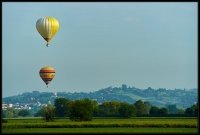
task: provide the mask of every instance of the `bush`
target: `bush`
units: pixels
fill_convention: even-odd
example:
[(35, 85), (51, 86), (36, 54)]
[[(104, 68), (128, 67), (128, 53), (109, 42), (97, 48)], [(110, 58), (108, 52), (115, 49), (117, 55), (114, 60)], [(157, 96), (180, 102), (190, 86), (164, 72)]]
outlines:
[(94, 107), (93, 109), (93, 104), (91, 100), (87, 99), (83, 99), (79, 100), (73, 101), (70, 103), (70, 112), (69, 116), (72, 121), (91, 121), (92, 119), (93, 111)]

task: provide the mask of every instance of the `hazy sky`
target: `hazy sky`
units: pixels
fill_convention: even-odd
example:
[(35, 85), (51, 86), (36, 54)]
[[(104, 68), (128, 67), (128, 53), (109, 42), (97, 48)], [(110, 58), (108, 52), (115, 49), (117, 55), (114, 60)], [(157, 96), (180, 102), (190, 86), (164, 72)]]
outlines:
[[(193, 2), (188, 2), (147, 3), (143, 2), (139, 3), (134, 2), (104, 3), (94, 3), (86, 2), (82, 3), (76, 2), (56, 3), (26, 2), (2, 2), (2, 8), (3, 22), (2, 20), (3, 45), (2, 49), (3, 55), (3, 79), (3, 89), (2, 93), (3, 97), (14, 95), (24, 92), (30, 92), (34, 90), (54, 92), (60, 91), (73, 92), (85, 92), (94, 91), (111, 86), (112, 87), (118, 87), (124, 84), (142, 89), (147, 87), (172, 89), (179, 88), (197, 88), (197, 3)], [(60, 22), (60, 28), (56, 35), (52, 40), (49, 47), (46, 47), (45, 41), (39, 34), (36, 29), (36, 20), (46, 16), (53, 16)], [(56, 69), (56, 75), (47, 89), (45, 84), (41, 79), (39, 75), (40, 68), (49, 65)]]

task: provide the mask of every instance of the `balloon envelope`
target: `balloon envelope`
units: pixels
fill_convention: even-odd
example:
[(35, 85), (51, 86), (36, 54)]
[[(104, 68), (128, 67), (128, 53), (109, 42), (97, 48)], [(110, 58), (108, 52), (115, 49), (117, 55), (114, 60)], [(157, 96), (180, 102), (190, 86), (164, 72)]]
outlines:
[(39, 72), (40, 76), (47, 86), (48, 88), (48, 85), (52, 80), (55, 76), (55, 69), (49, 66), (44, 66), (46, 67), (42, 67)]
[(47, 41), (47, 45), (48, 45), (50, 41), (55, 35), (59, 29), (59, 24), (58, 20), (57, 20), (53, 17), (44, 17), (46, 18), (41, 18), (37, 20), (36, 24), (36, 28), (40, 35)]

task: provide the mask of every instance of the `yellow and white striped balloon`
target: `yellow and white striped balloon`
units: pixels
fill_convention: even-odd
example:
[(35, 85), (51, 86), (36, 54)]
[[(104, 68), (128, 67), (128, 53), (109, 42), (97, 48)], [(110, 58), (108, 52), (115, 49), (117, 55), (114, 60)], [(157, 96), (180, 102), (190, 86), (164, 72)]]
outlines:
[(59, 29), (59, 24), (58, 20), (57, 20), (53, 17), (44, 17), (46, 18), (41, 18), (37, 20), (36, 24), (36, 28), (37, 30), (40, 34), (47, 42), (47, 47), (50, 41), (55, 35)]

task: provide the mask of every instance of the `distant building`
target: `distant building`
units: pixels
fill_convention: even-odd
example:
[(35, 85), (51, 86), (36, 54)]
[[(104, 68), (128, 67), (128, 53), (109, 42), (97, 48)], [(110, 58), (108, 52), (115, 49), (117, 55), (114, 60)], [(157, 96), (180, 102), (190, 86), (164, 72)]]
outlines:
[(126, 90), (127, 89), (127, 85), (123, 84), (122, 85), (122, 90)]
[(54, 96), (57, 97), (57, 92), (56, 93), (55, 91)]
[(7, 104), (2, 104), (2, 109), (5, 110), (9, 107), (8, 106)]

